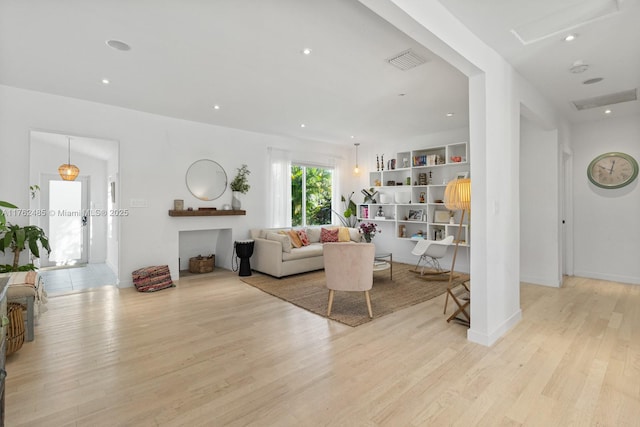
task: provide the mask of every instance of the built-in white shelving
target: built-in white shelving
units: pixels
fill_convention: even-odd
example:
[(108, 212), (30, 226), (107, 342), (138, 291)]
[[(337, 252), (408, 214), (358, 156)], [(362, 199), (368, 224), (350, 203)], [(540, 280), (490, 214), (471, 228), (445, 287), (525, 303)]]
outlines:
[[(396, 237), (400, 239), (425, 238), (438, 241), (452, 234), (456, 238), (460, 224), (460, 212), (449, 212), (443, 202), (445, 189), (448, 182), (460, 176), (469, 177), (468, 143), (464, 142), (442, 145), (413, 151), (399, 152), (395, 160), (396, 168), (373, 171), (369, 173), (369, 185), (377, 191), (376, 203), (360, 204), (358, 208), (358, 218), (362, 221), (391, 222), (395, 224)], [(469, 245), (469, 234), (468, 217), (464, 219), (460, 240), (461, 245)]]

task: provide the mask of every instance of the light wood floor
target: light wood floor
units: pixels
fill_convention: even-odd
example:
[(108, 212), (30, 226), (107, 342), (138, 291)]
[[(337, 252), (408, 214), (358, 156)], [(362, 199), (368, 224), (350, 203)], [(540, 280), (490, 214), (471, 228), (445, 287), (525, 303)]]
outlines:
[(446, 425), (517, 426), (640, 426), (640, 287), (570, 277), (561, 290), (522, 284), (523, 320), (490, 349), (468, 342), (464, 326), (446, 323), (442, 314), (443, 296), (355, 328), (329, 321), (245, 285), (232, 272), (217, 270), (209, 275), (182, 279), (179, 287), (146, 295), (131, 289), (100, 288), (94, 291), (52, 298), (36, 330), (36, 339), (7, 359), (6, 426), (152, 426), (157, 425), (232, 426), (433, 426)]

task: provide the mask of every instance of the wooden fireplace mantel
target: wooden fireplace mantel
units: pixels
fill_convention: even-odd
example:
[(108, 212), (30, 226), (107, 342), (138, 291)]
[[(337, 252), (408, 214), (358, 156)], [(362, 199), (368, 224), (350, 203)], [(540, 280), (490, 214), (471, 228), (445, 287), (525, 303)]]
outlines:
[(176, 217), (182, 217), (205, 216), (219, 216), (242, 215), (246, 215), (246, 210), (221, 210), (205, 209), (203, 210), (191, 210), (193, 211), (185, 210), (169, 210), (168, 212), (169, 216)]

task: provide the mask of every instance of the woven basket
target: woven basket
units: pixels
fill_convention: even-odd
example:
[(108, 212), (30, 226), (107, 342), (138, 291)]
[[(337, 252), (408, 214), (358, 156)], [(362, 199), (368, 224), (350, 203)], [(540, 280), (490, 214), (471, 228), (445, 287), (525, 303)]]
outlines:
[(7, 310), (7, 316), (9, 319), (9, 323), (7, 327), (6, 340), (6, 355), (9, 355), (19, 350), (23, 346), (25, 335), (25, 328), (23, 314), (23, 308), (21, 304), (17, 303), (8, 303)]
[(195, 257), (189, 259), (189, 272), (197, 274), (212, 272), (214, 270), (215, 262), (215, 255), (211, 255), (206, 257), (201, 256)]

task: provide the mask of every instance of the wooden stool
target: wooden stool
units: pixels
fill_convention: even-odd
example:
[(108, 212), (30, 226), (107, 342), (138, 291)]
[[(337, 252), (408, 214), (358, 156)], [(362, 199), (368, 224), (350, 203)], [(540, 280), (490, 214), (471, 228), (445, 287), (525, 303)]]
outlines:
[(9, 320), (9, 324), (7, 325), (6, 342), (6, 354), (7, 356), (19, 350), (23, 345), (25, 337), (25, 327), (22, 313), (23, 309), (22, 305), (18, 303), (8, 303), (7, 310), (7, 316)]
[[(452, 282), (448, 287), (445, 301), (445, 305), (443, 314), (446, 314), (449, 296), (450, 296), (457, 306), (457, 308), (452, 315), (447, 318), (447, 322), (454, 320), (468, 327), (470, 326), (470, 316), (469, 312), (470, 304), (470, 297), (469, 280), (465, 281)], [(463, 314), (464, 318), (458, 317), (459, 314)]]

